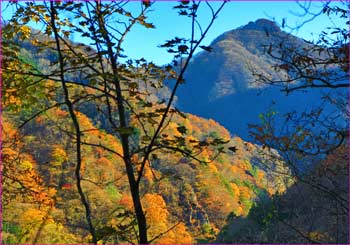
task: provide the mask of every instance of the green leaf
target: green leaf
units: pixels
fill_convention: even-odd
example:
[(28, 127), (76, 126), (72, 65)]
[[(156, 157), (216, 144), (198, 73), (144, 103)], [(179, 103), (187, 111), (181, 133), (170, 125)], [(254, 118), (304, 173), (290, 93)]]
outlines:
[(177, 127), (178, 132), (180, 132), (182, 134), (186, 134), (187, 130), (185, 126), (179, 126), (181, 127)]
[(132, 135), (134, 133), (134, 129), (131, 127), (119, 127), (121, 128), (117, 128), (116, 131), (122, 135)]
[(200, 48), (208, 52), (211, 52), (213, 48), (208, 46), (201, 45), (200, 47), (199, 45)]
[(142, 136), (141, 139), (141, 141), (150, 141), (151, 139), (151, 137), (147, 136)]
[(103, 228), (96, 230), (96, 234), (97, 240), (101, 240), (106, 237), (109, 236), (110, 236), (116, 233), (115, 229), (111, 227), (103, 227)]
[(138, 84), (136, 82), (133, 82), (129, 83), (129, 88), (132, 89), (137, 89), (138, 88)]
[(155, 28), (155, 25), (152, 23), (145, 23), (147, 22), (143, 23), (143, 27), (144, 26), (147, 28), (153, 28), (151, 29)]
[(189, 47), (186, 45), (179, 45), (178, 47), (178, 51), (181, 53), (186, 53)]

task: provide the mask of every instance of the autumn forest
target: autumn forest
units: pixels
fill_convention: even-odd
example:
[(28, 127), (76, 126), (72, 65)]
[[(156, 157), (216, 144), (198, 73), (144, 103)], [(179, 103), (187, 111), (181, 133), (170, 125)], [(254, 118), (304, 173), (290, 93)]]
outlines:
[[(2, 244), (155, 244), (324, 243), (349, 244), (349, 124), (349, 3), (340, 1), (318, 4), (320, 12), (314, 13), (310, 6), (299, 3), (307, 23), (318, 17), (332, 18), (343, 25), (329, 25), (312, 43), (284, 31), (286, 24), (264, 19), (253, 20), (245, 25), (224, 33), (207, 45), (203, 41), (230, 2), (190, 1), (171, 2), (171, 10), (188, 23), (181, 37), (172, 36), (157, 47), (173, 57), (172, 62), (160, 65), (149, 60), (127, 56), (126, 41), (136, 28), (152, 30), (158, 27), (149, 18), (159, 3), (146, 0), (137, 2), (119, 1), (68, 1), (2, 2), (2, 67), (1, 164), (2, 213), (1, 234)], [(207, 12), (205, 22), (198, 17)], [(11, 14), (5, 13), (11, 7)]]

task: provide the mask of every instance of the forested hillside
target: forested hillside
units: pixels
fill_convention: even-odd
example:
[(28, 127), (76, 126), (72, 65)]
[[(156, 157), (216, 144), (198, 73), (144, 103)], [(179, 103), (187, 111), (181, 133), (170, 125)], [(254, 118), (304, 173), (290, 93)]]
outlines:
[[(139, 11), (129, 10), (125, 2), (12, 2), (16, 10), (3, 26), (2, 56), (2, 244), (150, 244), (242, 243), (347, 243), (349, 234), (348, 147), (348, 122), (347, 77), (349, 58), (347, 54), (348, 32), (339, 30), (344, 42), (331, 46), (313, 45), (281, 31), (276, 23), (261, 19), (219, 36), (210, 47), (200, 44), (227, 2), (217, 4), (183, 1), (173, 3), (180, 18), (187, 18), (192, 29), (184, 38), (176, 37), (159, 46), (175, 56), (172, 63), (159, 66), (144, 59), (125, 59), (123, 41), (135, 25), (144, 28), (156, 28), (147, 18), (154, 3), (147, 1), (139, 2)], [(265, 98), (261, 102), (255, 94), (259, 89), (277, 85), (289, 92), (317, 88), (306, 98), (299, 94), (286, 98), (273, 88), (276, 107), (264, 108), (270, 101)], [(204, 8), (211, 13), (209, 22), (199, 23), (197, 17)], [(338, 8), (325, 10), (326, 15), (345, 13)], [(203, 110), (206, 118), (190, 113), (193, 108)], [(72, 41), (72, 35), (79, 35), (83, 43)], [(192, 104), (194, 91), (198, 96), (199, 104)], [(249, 127), (250, 142), (246, 141), (247, 134), (242, 127)], [(214, 112), (225, 113), (225, 121)], [(194, 55), (198, 47), (205, 51)], [(251, 61), (251, 67), (246, 67), (245, 60)], [(33, 28), (33, 23), (41, 26), (40, 30)], [(288, 56), (277, 56), (287, 51)], [(272, 44), (262, 47), (272, 39)]]
[(259, 200), (251, 210), (247, 218), (238, 217), (231, 221), (223, 228), (216, 241), (218, 243), (283, 243), (286, 241), (294, 243), (346, 243), (349, 233), (348, 228), (349, 224), (348, 213), (348, 192), (349, 184), (348, 173), (349, 169), (348, 165), (349, 161), (348, 146), (342, 146), (320, 163), (309, 173), (301, 178), (299, 182), (290, 187), (286, 192), (269, 200)]
[[(142, 199), (145, 203), (146, 218), (150, 226), (148, 231), (152, 238), (167, 232), (153, 241), (159, 243), (187, 243), (212, 241), (223, 226), (227, 216), (246, 216), (257, 198), (266, 198), (278, 192), (283, 193), (292, 182), (288, 175), (275, 174), (272, 170), (288, 172), (282, 161), (273, 161), (265, 156), (262, 148), (244, 141), (238, 137), (232, 137), (228, 131), (213, 120), (208, 120), (189, 114), (184, 114), (172, 109), (168, 123), (162, 130), (159, 149), (153, 151), (149, 161), (145, 167), (141, 191)], [(57, 91), (59, 85), (50, 79), (34, 90), (27, 84), (22, 84), (24, 90), (18, 90), (10, 86), (18, 86), (20, 82), (26, 82), (25, 77), (21, 77), (4, 88), (4, 106), (6, 110), (3, 115), (4, 123), (3, 157), (4, 161), (4, 213), (5, 241), (11, 243), (24, 242), (51, 243), (56, 241), (69, 243), (82, 242), (88, 239), (84, 223), (84, 211), (79, 199), (74, 172), (75, 168), (74, 157), (76, 152), (72, 138), (72, 127), (69, 122), (69, 114), (59, 103), (61, 96)], [(77, 107), (82, 111), (75, 111), (80, 125), (82, 146), (81, 179), (83, 188), (92, 208), (99, 240), (112, 243), (131, 242), (136, 238), (130, 233), (135, 225), (131, 210), (133, 206), (122, 161), (119, 156), (123, 153), (119, 138), (112, 135), (112, 129), (105, 116), (97, 114), (105, 108), (102, 102), (86, 100)], [(146, 102), (153, 105), (134, 105), (138, 115), (144, 115), (147, 121), (141, 125), (136, 117), (131, 119), (135, 132), (131, 138), (141, 146), (148, 136), (137, 128), (141, 127), (152, 128), (156, 122), (155, 111), (160, 111), (164, 108), (156, 102), (161, 100), (154, 95)], [(45, 69), (45, 64), (49, 64), (52, 54), (38, 54), (30, 51), (37, 48), (28, 42), (19, 49), (14, 58), (19, 62), (26, 61), (29, 68)], [(78, 98), (83, 95), (93, 94), (97, 96), (95, 91), (72, 83), (69, 88), (72, 98)], [(35, 113), (44, 104), (53, 104), (54, 106), (42, 113)], [(20, 216), (27, 217), (32, 215), (39, 217), (34, 221), (29, 218), (26, 222), (16, 218)], [(140, 155), (136, 151), (132, 156), (136, 164), (140, 165)], [(57, 237), (54, 233), (58, 226), (61, 234)], [(26, 119), (33, 114), (38, 114), (31, 120)], [(27, 206), (30, 213), (23, 209), (23, 205)], [(13, 60), (6, 58), (10, 65)], [(19, 188), (20, 192), (16, 192), (13, 188)], [(130, 96), (130, 103), (135, 102)], [(139, 89), (145, 90), (146, 85)], [(23, 68), (26, 63), (20, 63)], [(171, 231), (165, 232), (173, 226)]]
[[(173, 109), (170, 115), (171, 119), (162, 130), (161, 148), (153, 151), (149, 161), (145, 167), (141, 191), (142, 199), (145, 203), (146, 218), (150, 226), (148, 232), (152, 238), (166, 232), (153, 242), (162, 243), (187, 243), (212, 241), (223, 226), (227, 216), (246, 216), (257, 198), (266, 198), (278, 192), (282, 194), (293, 181), (288, 175), (288, 169), (281, 161), (272, 160), (265, 156), (262, 148), (244, 141), (238, 137), (232, 138), (229, 132), (213, 120), (208, 120), (189, 114), (183, 114)], [(57, 94), (58, 84), (48, 79), (39, 90), (37, 86), (34, 93), (30, 92), (31, 86), (27, 86), (22, 90), (16, 90), (12, 87), (5, 87), (4, 105), (7, 109), (3, 115), (4, 125), (3, 132), (5, 137), (3, 141), (4, 177), (4, 238), (7, 243), (29, 242), (42, 243), (64, 242), (69, 243), (82, 242), (88, 239), (84, 223), (84, 211), (80, 203), (75, 182), (75, 164), (73, 160), (76, 153), (72, 139), (72, 127), (69, 122), (69, 114), (59, 103), (61, 95)], [(111, 134), (112, 129), (104, 115), (96, 117), (97, 112), (103, 109), (103, 102), (93, 103), (87, 99), (77, 107), (86, 113), (75, 111), (80, 124), (82, 148), (81, 177), (82, 185), (91, 206), (99, 240), (112, 243), (131, 242), (136, 238), (130, 233), (135, 224), (132, 214), (132, 203), (127, 184), (127, 180), (121, 159), (122, 147), (119, 139)], [(38, 56), (29, 49), (21, 48), (16, 58), (27, 61), (34, 67), (44, 67), (50, 60)], [(137, 118), (131, 118), (134, 128), (133, 140), (142, 145), (148, 136), (140, 131)], [(69, 89), (72, 98), (95, 92), (71, 83)], [(37, 111), (43, 103), (56, 105), (28, 121), (27, 117)], [(155, 103), (152, 107), (136, 106), (138, 115), (153, 113), (157, 107)], [(142, 127), (152, 128), (156, 122), (154, 117), (147, 117), (147, 123), (143, 123)], [(132, 155), (135, 163), (139, 163), (140, 154), (136, 152)], [(24, 221), (15, 217), (28, 217), (33, 215), (38, 218)], [(277, 170), (284, 172), (288, 177), (270, 171)], [(153, 96), (148, 103), (154, 103), (159, 99)], [(55, 229), (60, 229), (60, 236), (55, 235)], [(26, 81), (22, 77), (13, 84)], [(162, 110), (162, 106), (158, 105), (158, 111)], [(173, 226), (171, 231), (165, 232)]]
[[(213, 135), (222, 137), (226, 141), (230, 141), (226, 147), (237, 147), (237, 151), (233, 152), (228, 150), (211, 161), (214, 156), (214, 150), (208, 147), (194, 160), (170, 149), (153, 152), (150, 164), (146, 166), (141, 192), (146, 205), (145, 209), (147, 220), (150, 225), (149, 234), (155, 236), (176, 225), (173, 231), (167, 233), (153, 242), (162, 243), (185, 243), (198, 241), (211, 241), (222, 227), (228, 215), (246, 216), (256, 199), (271, 196), (278, 192), (284, 192), (289, 180), (258, 167), (256, 158), (259, 154), (259, 148), (236, 137), (231, 139), (228, 132), (212, 120), (206, 120), (188, 114), (185, 119), (180, 117), (175, 119), (164, 132), (169, 139), (183, 135), (176, 129), (185, 126), (188, 130), (185, 135), (188, 147), (193, 142), (209, 142), (213, 140)], [(73, 158), (75, 153), (69, 134), (70, 129), (67, 123), (68, 113), (58, 108), (51, 110), (44, 115), (38, 117), (19, 131), (14, 129), (15, 122), (10, 123), (10, 115), (4, 114), (4, 190), (4, 238), (7, 243), (27, 242), (50, 243), (57, 241), (69, 243), (82, 242), (87, 239), (84, 224), (84, 212), (81, 206), (75, 183)], [(85, 114), (77, 113), (83, 131), (91, 132), (82, 138), (84, 146), (82, 148), (82, 185), (92, 207), (94, 219), (99, 220), (96, 227), (100, 239), (106, 242), (133, 242), (133, 236), (127, 234), (133, 226), (132, 204), (121, 160), (106, 148), (121, 153), (121, 146), (119, 140), (103, 130), (96, 128)], [(270, 167), (286, 170), (282, 164)], [(261, 164), (270, 164), (267, 160), (260, 158)], [(54, 233), (60, 227), (60, 236)], [(28, 217), (26, 221), (15, 217)], [(93, 147), (92, 145), (103, 145), (103, 147)], [(136, 153), (133, 158), (139, 158)], [(35, 219), (29, 218), (32, 214)]]

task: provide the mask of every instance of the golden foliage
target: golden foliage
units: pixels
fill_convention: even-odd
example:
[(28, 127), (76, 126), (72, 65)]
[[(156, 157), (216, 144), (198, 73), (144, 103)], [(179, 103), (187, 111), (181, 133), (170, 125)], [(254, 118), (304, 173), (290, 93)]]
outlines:
[(55, 166), (57, 167), (62, 165), (64, 162), (68, 160), (68, 157), (64, 149), (59, 145), (56, 145), (54, 146), (53, 147), (51, 156), (52, 158), (51, 164), (52, 162), (53, 166)]

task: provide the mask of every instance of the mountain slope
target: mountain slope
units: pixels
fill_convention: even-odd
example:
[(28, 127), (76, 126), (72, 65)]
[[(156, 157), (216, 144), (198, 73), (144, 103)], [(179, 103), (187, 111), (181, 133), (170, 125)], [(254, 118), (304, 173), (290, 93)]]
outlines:
[[(196, 157), (201, 160), (215, 159), (207, 163), (203, 163), (167, 149), (154, 151), (150, 160), (150, 165), (146, 167), (141, 190), (145, 207), (150, 236), (154, 237), (168, 229), (178, 221), (183, 232), (175, 230), (160, 237), (155, 243), (184, 243), (212, 241), (225, 222), (228, 215), (246, 216), (257, 199), (285, 191), (288, 185), (289, 179), (261, 167), (269, 165), (271, 169), (282, 169), (288, 173), (282, 162), (272, 162), (260, 155), (261, 148), (235, 137), (231, 139), (229, 132), (213, 120), (207, 120), (188, 114), (186, 119), (173, 115), (173, 120), (164, 131), (169, 139), (180, 136), (176, 129), (184, 125), (187, 129), (186, 138), (186, 145), (191, 145), (190, 141), (207, 142), (218, 136), (230, 141), (225, 148), (225, 152), (216, 157), (214, 149), (208, 147)], [(52, 110), (28, 124), (16, 135), (24, 140), (19, 143), (23, 153), (31, 157), (31, 169), (42, 178), (41, 184), (43, 189), (50, 191), (51, 205), (54, 209), (48, 216), (52, 223), (64, 227), (65, 234), (76, 234), (70, 239), (80, 242), (86, 241), (86, 227), (83, 210), (76, 190), (74, 172), (75, 165), (74, 161), (75, 151), (69, 135), (60, 131), (69, 132), (70, 126), (67, 112), (58, 108)], [(104, 242), (127, 241), (133, 238), (126, 228), (132, 225), (132, 203), (121, 159), (102, 148), (83, 145), (82, 149), (83, 159), (82, 172), (83, 186), (93, 211), (92, 216), (96, 222), (96, 228)], [(29, 221), (17, 221), (16, 214), (21, 209), (16, 194), (6, 196), (4, 223), (8, 226), (16, 229), (5, 232), (8, 243), (18, 242), (15, 237), (32, 229), (31, 233), (23, 237), (21, 241), (31, 242), (41, 224), (41, 220), (33, 221), (32, 226), (28, 225)], [(95, 127), (89, 118), (81, 113), (77, 113), (83, 130), (94, 132), (83, 136), (83, 141), (96, 145), (101, 144), (121, 153), (121, 145), (117, 138)], [(16, 167), (8, 156), (4, 155), (4, 168), (6, 172), (15, 169), (18, 174), (13, 182), (5, 175), (4, 192), (9, 193), (13, 184), (17, 183), (17, 178), (25, 178), (26, 171), (21, 170), (23, 164)], [(43, 234), (47, 240), (40, 236), (39, 241), (53, 241), (49, 239), (61, 239), (52, 234), (48, 234), (46, 225)], [(6, 152), (12, 152), (11, 139), (4, 141)], [(35, 207), (28, 198), (21, 201), (29, 208)], [(14, 122), (14, 118), (6, 113), (5, 120)], [(237, 147), (235, 153), (226, 149), (231, 147)], [(35, 212), (47, 212), (47, 209), (35, 209)], [(41, 203), (36, 196), (33, 201)], [(105, 229), (110, 232), (105, 234)], [(182, 237), (185, 233), (187, 238)]]
[[(280, 88), (272, 88), (256, 82), (252, 74), (253, 69), (260, 73), (273, 74), (273, 78), (282, 78), (285, 73), (274, 71), (271, 66), (275, 63), (265, 52), (270, 44), (277, 45), (282, 42), (288, 46), (302, 48), (310, 45), (298, 38), (281, 31), (275, 23), (264, 19), (260, 19), (235, 30), (226, 32), (213, 41), (210, 46), (213, 48), (212, 52), (201, 52), (193, 59), (185, 76), (186, 82), (179, 90), (178, 96), (179, 100), (178, 105), (183, 111), (193, 113), (208, 118), (214, 118), (233, 133), (248, 140), (247, 123), (256, 123), (260, 113), (272, 109), (281, 113), (286, 113), (291, 109), (302, 110), (316, 101), (320, 100), (322, 91), (295, 92), (288, 96), (278, 90)], [(273, 105), (275, 101), (279, 101), (278, 105)]]
[(332, 154), (322, 161), (311, 171), (298, 182), (292, 186), (282, 195), (277, 195), (272, 199), (268, 201), (258, 203), (251, 211), (247, 218), (242, 218), (238, 217), (229, 221), (225, 228), (219, 233), (216, 243), (324, 243), (349, 244), (349, 219), (348, 215), (349, 209), (349, 191), (348, 186), (349, 156), (348, 145), (342, 145)]
[[(259, 154), (265, 149), (244, 141), (238, 137), (232, 137), (226, 129), (213, 120), (208, 120), (189, 114), (184, 115), (171, 109), (169, 120), (162, 129), (162, 133), (146, 165), (140, 191), (149, 228), (148, 233), (155, 243), (176, 243), (208, 242), (213, 240), (229, 215), (246, 216), (257, 199), (286, 190), (286, 178), (262, 167), (267, 165), (273, 169), (288, 170), (281, 161), (273, 162)], [(28, 85), (28, 78), (16, 73), (16, 80), (12, 79), (13, 71), (4, 70), (4, 117), (8, 122), (4, 131), (15, 131), (3, 142), (7, 155), (3, 156), (5, 173), (14, 172), (17, 176), (4, 176), (3, 188), (6, 193), (4, 223), (7, 228), (4, 236), (6, 243), (89, 243), (88, 228), (76, 185), (76, 151), (74, 134), (67, 108), (62, 103), (62, 89), (59, 81), (43, 79), (33, 85)], [(90, 82), (76, 72), (69, 72), (69, 78), (73, 81), (68, 88), (71, 98), (83, 98), (75, 106), (76, 114), (80, 125), (82, 144), (81, 148), (82, 158), (81, 172), (82, 186), (91, 206), (91, 214), (99, 240), (105, 243), (137, 243), (133, 230), (135, 225), (132, 201), (125, 172), (125, 167), (120, 157), (123, 153), (120, 141), (115, 131), (111, 130), (103, 102), (97, 99), (91, 101), (89, 96), (99, 98), (98, 91), (80, 85)], [(130, 117), (130, 123), (135, 129), (132, 133), (130, 146), (134, 148), (132, 155), (135, 171), (140, 167), (144, 147), (149, 137), (141, 128), (137, 115), (152, 113), (152, 117), (145, 117), (143, 125), (151, 134), (159, 119), (158, 111), (164, 111), (164, 106), (156, 103), (160, 100), (155, 87), (151, 94), (155, 97), (145, 95), (146, 99), (139, 103), (131, 96), (126, 98), (138, 113)], [(28, 62), (42, 72), (55, 68), (54, 52), (44, 50), (44, 54), (34, 53), (36, 49), (29, 42), (14, 52), (7, 52), (6, 62), (18, 61), (14, 64), (23, 70), (27, 69), (24, 63)], [(31, 170), (28, 182), (29, 187), (40, 190), (40, 197), (25, 195), (29, 191), (26, 185), (21, 188), (25, 196), (20, 199), (20, 193), (14, 192), (24, 178), (28, 179), (28, 170)], [(132, 80), (140, 85), (129, 89), (133, 91), (144, 92), (144, 87), (153, 81), (147, 81)], [(18, 219), (18, 214), (28, 217), (34, 216), (34, 220)], [(49, 205), (41, 205), (43, 197), (49, 198)], [(56, 105), (45, 111), (37, 113), (49, 105)], [(18, 146), (14, 149), (12, 141), (16, 141)], [(24, 205), (30, 212), (24, 212)], [(166, 231), (176, 225), (173, 231)], [(81, 46), (82, 52), (87, 46)], [(16, 160), (18, 154), (22, 160)], [(54, 230), (60, 231), (58, 236)], [(23, 122), (27, 122), (17, 129)]]

